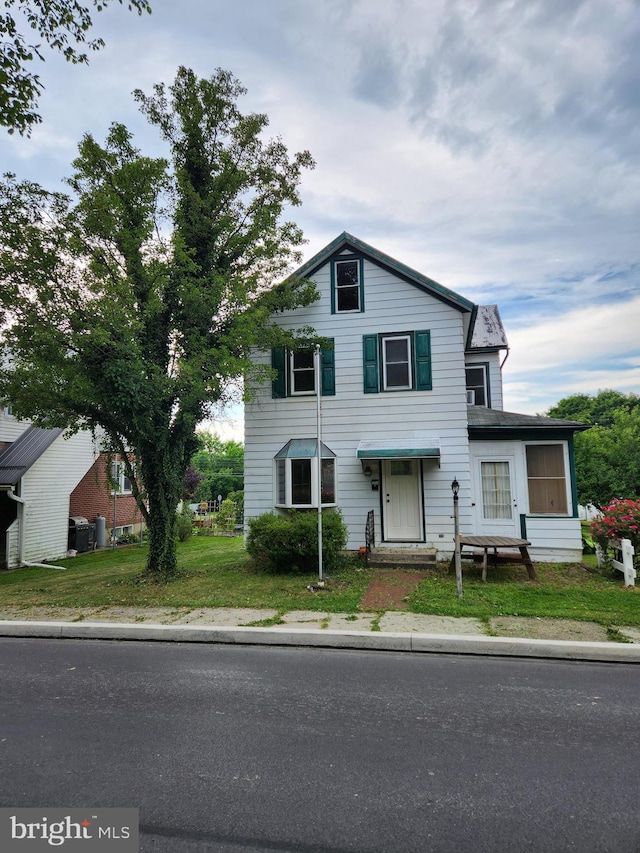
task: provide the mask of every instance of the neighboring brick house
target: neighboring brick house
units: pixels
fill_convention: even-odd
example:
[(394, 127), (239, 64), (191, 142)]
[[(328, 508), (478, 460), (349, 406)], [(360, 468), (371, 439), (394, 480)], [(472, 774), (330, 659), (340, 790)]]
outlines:
[[(83, 516), (93, 523), (99, 515), (104, 517), (108, 540), (114, 527), (116, 537), (129, 533), (138, 533), (143, 522), (143, 518), (131, 491), (131, 482), (124, 472), (124, 466), (117, 455), (102, 453), (70, 495), (70, 516)], [(115, 495), (109, 473), (118, 485)]]

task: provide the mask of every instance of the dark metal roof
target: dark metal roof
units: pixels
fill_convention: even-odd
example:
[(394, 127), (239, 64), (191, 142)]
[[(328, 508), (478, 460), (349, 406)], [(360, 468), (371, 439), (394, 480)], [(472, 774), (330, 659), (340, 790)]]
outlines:
[(0, 455), (0, 485), (16, 485), (21, 478), (63, 431), (62, 428), (46, 429), (31, 425), (13, 442)]
[(578, 421), (550, 418), (545, 416), (520, 414), (478, 406), (468, 406), (468, 423), (469, 431), (478, 430), (494, 430), (498, 432), (507, 430), (566, 431), (573, 432), (589, 429), (589, 425)]
[(310, 276), (328, 261), (335, 258), (346, 249), (358, 254), (365, 256), (374, 263), (386, 269), (406, 281), (462, 311), (469, 312), (474, 308), (474, 304), (460, 295), (389, 256), (346, 232), (344, 232), (292, 274), (291, 278), (304, 278)]

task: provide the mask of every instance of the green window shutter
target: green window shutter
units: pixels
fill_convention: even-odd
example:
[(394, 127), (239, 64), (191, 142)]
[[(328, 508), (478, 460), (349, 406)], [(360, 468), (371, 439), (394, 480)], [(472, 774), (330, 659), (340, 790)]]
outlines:
[(286, 377), (286, 347), (273, 347), (271, 353), (271, 360), (272, 368), (276, 371), (276, 375), (272, 381), (272, 398), (282, 398), (287, 396)]
[(432, 390), (432, 375), (431, 358), (430, 331), (416, 331), (414, 337), (414, 352), (415, 384), (416, 390)]
[(363, 357), (364, 393), (378, 393), (379, 389), (378, 347), (378, 335), (363, 335)]
[(321, 350), (321, 392), (323, 396), (331, 396), (335, 395), (335, 349)]

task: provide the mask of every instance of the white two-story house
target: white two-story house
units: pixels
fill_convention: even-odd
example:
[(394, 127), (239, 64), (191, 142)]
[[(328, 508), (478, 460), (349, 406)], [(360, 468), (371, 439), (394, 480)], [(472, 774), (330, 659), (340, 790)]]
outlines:
[[(568, 561), (581, 558), (581, 540), (573, 461), (573, 435), (583, 424), (503, 411), (501, 366), (508, 347), (497, 306), (479, 306), (344, 232), (294, 274), (314, 280), (321, 296), (313, 305), (278, 315), (278, 324), (292, 329), (307, 325), (332, 344), (321, 353), (321, 366), (315, 371), (313, 350), (260, 352), (254, 358), (273, 368), (273, 381), (257, 387), (245, 411), (245, 518), (268, 512), (284, 513), (293, 508), (339, 507), (349, 531), (349, 549), (363, 547), (368, 516), (374, 522), (375, 546), (433, 549), (441, 556), (452, 554), (454, 539), (452, 481), (458, 481), (461, 534), (500, 535), (530, 540), (533, 560)], [(318, 466), (318, 424), (321, 432), (321, 462)]]
[(44, 429), (14, 417), (10, 405), (0, 403), (0, 570), (38, 564), (44, 560), (54, 560), (66, 555), (69, 531), (69, 501), (71, 493), (96, 460), (99, 451), (98, 444), (90, 433), (83, 430), (66, 438), (62, 429)]

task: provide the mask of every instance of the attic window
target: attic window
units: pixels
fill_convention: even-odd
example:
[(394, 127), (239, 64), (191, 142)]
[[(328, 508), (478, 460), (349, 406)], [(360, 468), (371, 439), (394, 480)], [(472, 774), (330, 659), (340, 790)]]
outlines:
[(333, 261), (332, 269), (332, 313), (360, 312), (364, 311), (363, 276), (362, 259), (353, 257)]

